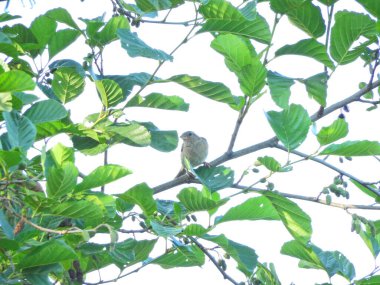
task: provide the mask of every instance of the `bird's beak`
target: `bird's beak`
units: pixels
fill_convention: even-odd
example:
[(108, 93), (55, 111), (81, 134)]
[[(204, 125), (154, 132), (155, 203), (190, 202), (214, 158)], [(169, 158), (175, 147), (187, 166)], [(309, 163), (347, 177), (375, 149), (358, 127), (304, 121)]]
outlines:
[(180, 137), (182, 139), (184, 139), (186, 137), (184, 132)]

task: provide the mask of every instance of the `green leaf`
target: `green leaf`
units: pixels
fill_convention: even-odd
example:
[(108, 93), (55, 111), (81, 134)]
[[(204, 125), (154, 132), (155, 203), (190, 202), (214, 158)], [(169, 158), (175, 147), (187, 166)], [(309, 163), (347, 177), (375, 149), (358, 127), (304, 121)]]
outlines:
[(300, 259), (299, 267), (304, 268), (321, 269), (325, 270), (330, 278), (336, 274), (338, 274), (350, 281), (355, 277), (355, 270), (352, 264), (344, 255), (337, 251), (323, 251), (315, 245), (306, 245), (297, 241), (291, 241), (284, 244), (281, 250), (281, 253), (287, 255)]
[(153, 220), (149, 222), (154, 232), (158, 235), (165, 238), (171, 237), (176, 235), (182, 232), (182, 227), (178, 226), (176, 226), (170, 225), (172, 226), (162, 224), (155, 220)]
[(317, 38), (323, 35), (325, 31), (325, 27), (324, 20), (322, 16), (320, 8), (314, 5), (313, 5), (311, 1), (299, 0), (270, 0), (272, 10), (278, 13), (282, 14), (286, 14), (291, 22), (297, 27), (312, 37)]
[(347, 136), (348, 132), (348, 126), (347, 122), (343, 119), (337, 118), (331, 125), (327, 127), (323, 127), (318, 133), (317, 136), (318, 142), (319, 142), (321, 146), (329, 144)]
[(148, 216), (152, 215), (156, 210), (157, 212), (157, 206), (156, 202), (153, 197), (153, 195), (154, 191), (146, 184), (144, 182), (133, 187), (122, 194), (118, 195), (121, 199), (125, 200), (128, 203), (136, 204), (137, 205), (143, 210), (144, 214)]
[(373, 192), (375, 191), (371, 191), (367, 188), (368, 187), (369, 187), (377, 191), (377, 189), (376, 185), (366, 185), (368, 186), (366, 187), (354, 180), (350, 179), (350, 182), (354, 184), (357, 188), (367, 195), (373, 198), (374, 198), (377, 203), (380, 203), (380, 195), (377, 195)]
[(380, 17), (380, 5), (379, 1), (367, 0), (356, 0), (356, 2), (357, 2), (361, 5), (370, 13), (375, 17), (379, 19)]
[(201, 166), (196, 169), (195, 172), (197, 176), (201, 183), (213, 192), (226, 188), (230, 187), (233, 183), (234, 179), (234, 171), (230, 168), (223, 166), (209, 167)]
[(71, 67), (59, 67), (54, 73), (54, 77), (52, 83), (52, 89), (56, 97), (64, 104), (69, 102), (73, 100), (81, 94), (84, 90), (85, 82), (83, 76), (77, 72), (75, 68)]
[(174, 8), (184, 3), (184, 0), (159, 0), (161, 1), (153, 0), (136, 0), (136, 3), (138, 7), (139, 8), (144, 12), (152, 12), (164, 10)]
[(306, 56), (314, 59), (333, 70), (335, 69), (334, 63), (332, 62), (327, 53), (326, 46), (320, 43), (316, 39), (310, 38), (312, 39), (307, 39), (301, 40), (294, 44), (284, 46), (275, 51), (275, 55), (276, 57), (284, 55), (297, 55)]
[(218, 207), (222, 205), (228, 201), (226, 200), (221, 200), (217, 202), (209, 198), (202, 193), (202, 191), (198, 191), (197, 189), (192, 187), (188, 187), (181, 190), (177, 197), (182, 204), (191, 212), (202, 211), (207, 211)]
[(367, 246), (374, 258), (375, 259), (376, 259), (380, 252), (380, 233), (377, 233), (374, 235), (369, 225), (365, 225), (365, 230), (362, 229), (359, 234), (362, 239)]
[(308, 95), (322, 106), (324, 107), (326, 106), (327, 88), (327, 83), (328, 79), (327, 74), (323, 72), (315, 75), (304, 80), (303, 83), (305, 84)]
[(12, 20), (21, 18), (21, 16), (15, 15), (11, 15), (8, 13), (4, 13), (0, 14), (0, 22), (4, 22)]
[(237, 206), (231, 208), (222, 216), (217, 217), (215, 221), (216, 225), (217, 224), (230, 221), (236, 221), (249, 220), (253, 221), (258, 220), (280, 220), (280, 216), (269, 200), (265, 197), (254, 197), (256, 198), (251, 198), (247, 200), (243, 203)]
[(107, 109), (110, 107), (116, 106), (118, 103), (122, 102), (125, 98), (123, 94), (122, 90), (118, 84), (114, 81), (110, 79), (102, 79), (104, 80), (99, 80), (95, 81), (95, 84), (99, 95), (103, 105)]
[(205, 255), (197, 246), (193, 245), (190, 246), (187, 245), (183, 246), (179, 246), (174, 250), (168, 252), (151, 261), (152, 264), (156, 264), (160, 266), (165, 269), (181, 267), (202, 266), (205, 261)]
[(86, 73), (82, 65), (79, 63), (71, 59), (60, 59), (62, 60), (57, 60), (49, 64), (49, 68), (52, 73), (53, 73), (58, 69), (64, 67), (68, 67), (72, 68), (79, 74), (84, 78), (86, 75)]
[(109, 164), (108, 165), (100, 166), (98, 167), (89, 174), (83, 178), (83, 181), (76, 186), (76, 191), (83, 191), (102, 186), (109, 183), (117, 180), (123, 177), (132, 173), (131, 171), (119, 165)]
[(138, 37), (136, 33), (132, 33), (129, 29), (118, 29), (117, 34), (120, 39), (122, 48), (124, 48), (127, 52), (130, 57), (139, 57), (139, 56), (153, 59), (161, 61), (173, 60), (173, 57), (163, 51), (156, 49), (150, 47), (146, 44), (140, 39)]
[(290, 87), (294, 84), (294, 80), (290, 78), (284, 76), (276, 72), (269, 71), (268, 74), (268, 83), (272, 99), (279, 107), (283, 108), (287, 108), (289, 105), (289, 100), (291, 93)]
[(345, 11), (335, 13), (335, 22), (331, 32), (331, 37), (330, 52), (333, 59), (339, 64), (347, 64), (353, 61), (359, 57), (363, 50), (371, 41), (362, 44), (357, 47), (352, 49), (352, 47), (357, 40), (362, 36), (370, 39), (374, 37), (376, 33), (376, 23), (367, 15)]
[(19, 91), (32, 90), (34, 89), (36, 84), (28, 74), (22, 71), (16, 70), (12, 70), (10, 71), (4, 72), (0, 74), (0, 92), (14, 92)]
[(281, 249), (281, 254), (291, 256), (297, 258), (306, 263), (312, 268), (317, 269), (324, 269), (324, 267), (322, 263), (317, 255), (313, 250), (312, 246), (307, 246), (303, 243), (299, 242), (301, 241), (291, 240), (293, 241), (285, 242)]
[(300, 105), (292, 104), (287, 108), (280, 112), (270, 111), (266, 113), (267, 118), (272, 128), (276, 134), (278, 138), (285, 146), (288, 150), (292, 150), (298, 147), (306, 138), (311, 122), (308, 114), (306, 110)]
[(0, 93), (0, 112), (11, 112), (12, 110), (12, 94), (10, 92), (6, 92), (4, 93)]
[(146, 127), (140, 124), (135, 122), (125, 124), (123, 123), (118, 123), (107, 127), (106, 130), (113, 133), (117, 134), (120, 138), (116, 137), (112, 138), (118, 142), (120, 141), (127, 144), (134, 146), (146, 146), (150, 145), (151, 141), (151, 134)]
[(20, 263), (16, 266), (20, 269), (22, 269), (44, 265), (52, 264), (68, 260), (72, 260), (77, 258), (75, 251), (70, 247), (62, 240), (53, 239), (40, 246), (34, 247), (25, 255), (21, 258)]
[(356, 281), (354, 282), (358, 285), (375, 285), (380, 284), (380, 276), (374, 276), (367, 278)]
[(212, 41), (211, 46), (214, 49), (225, 57), (225, 64), (231, 71), (235, 73), (238, 78), (240, 85), (240, 87), (244, 94), (248, 96), (253, 96), (258, 95), (262, 88), (265, 86), (265, 82), (267, 71), (262, 63), (261, 64), (260, 58), (256, 53), (251, 43), (246, 39), (230, 34), (225, 35), (220, 35)]
[(31, 24), (30, 29), (37, 40), (40, 48), (44, 48), (47, 44), (51, 38), (56, 32), (57, 24), (55, 21), (48, 17), (44, 15), (42, 15), (36, 18), (35, 18)]
[(90, 137), (73, 136), (72, 139), (74, 147), (84, 154), (87, 155), (96, 155), (105, 151), (109, 146), (107, 143), (101, 143), (97, 140), (94, 139)]
[(110, 79), (114, 81), (119, 85), (123, 92), (124, 97), (126, 98), (130, 94), (132, 90), (136, 85), (141, 87), (142, 86), (148, 85), (151, 80), (155, 79), (157, 78), (152, 78), (151, 74), (146, 73), (142, 72), (140, 73), (134, 73), (127, 75), (110, 75), (104, 76), (104, 79)]
[(177, 131), (169, 131), (159, 130), (153, 123), (149, 122), (140, 123), (147, 128), (150, 134), (150, 146), (155, 149), (159, 151), (165, 152), (169, 152), (174, 150), (177, 148), (178, 144), (178, 135)]
[(20, 246), (20, 245), (17, 241), (10, 239), (4, 238), (0, 238), (0, 248), (7, 250), (18, 250)]
[(46, 16), (53, 19), (58, 22), (63, 23), (77, 30), (81, 30), (72, 18), (70, 14), (66, 9), (60, 7), (58, 8), (52, 9), (45, 13), (45, 17)]
[(206, 235), (202, 236), (202, 238), (217, 244), (229, 255), (237, 262), (238, 266), (237, 268), (241, 271), (247, 276), (251, 276), (253, 273), (257, 265), (257, 259), (258, 257), (253, 249), (244, 245), (238, 243), (228, 239), (222, 234), (217, 236), (213, 235)]
[(29, 120), (35, 124), (47, 122), (52, 121), (56, 121), (65, 118), (68, 114), (65, 108), (58, 102), (49, 98), (48, 100), (40, 101), (34, 104), (28, 109), (25, 111), (24, 116), (29, 118)]
[(269, 170), (273, 172), (284, 172), (289, 171), (289, 168), (285, 167), (283, 168), (279, 162), (275, 159), (273, 157), (267, 156), (263, 156), (265, 157), (260, 157), (259, 156), (258, 161), (263, 165)]
[(47, 193), (49, 198), (59, 198), (65, 196), (73, 191), (77, 181), (78, 174), (78, 170), (73, 163), (69, 162), (65, 162), (62, 166), (53, 166), (47, 169), (47, 177), (46, 175), (47, 183)]
[(0, 150), (0, 165), (5, 165), (9, 168), (13, 166), (15, 166), (22, 162), (23, 158), (23, 156), (21, 152), (19, 151), (8, 151)]
[(110, 19), (101, 31), (97, 33), (94, 37), (99, 41), (100, 45), (104, 46), (118, 39), (117, 33), (118, 29), (125, 29), (129, 30), (129, 23), (126, 17), (124, 16), (115, 16)]
[(151, 93), (143, 97), (138, 94), (133, 97), (127, 104), (127, 107), (145, 107), (161, 109), (172, 110), (184, 111), (188, 111), (190, 105), (184, 101), (181, 97), (175, 96), (167, 96), (160, 93)]
[(213, 32), (234, 34), (251, 38), (263, 43), (268, 44), (271, 39), (271, 35), (269, 26), (264, 18), (257, 14), (255, 18), (248, 19), (236, 8), (230, 3), (224, 0), (210, 0), (205, 4), (200, 6), (199, 12), (203, 15), (206, 20), (199, 32)]
[(48, 45), (49, 57), (49, 59), (51, 59), (60, 52), (66, 48), (76, 40), (80, 35), (80, 31), (71, 29), (64, 29), (56, 32), (51, 38)]
[(186, 226), (184, 230), (183, 229), (183, 234), (189, 236), (196, 236), (200, 237), (206, 234), (210, 229), (207, 229), (202, 226), (203, 225), (195, 224), (191, 224), (187, 226)]
[(75, 159), (74, 153), (74, 149), (69, 147), (67, 147), (60, 143), (56, 145), (47, 152), (44, 165), (45, 169), (49, 169), (51, 167), (55, 166), (59, 167), (64, 165), (66, 163), (74, 163)]
[(199, 77), (183, 74), (181, 75), (177, 75), (170, 78), (166, 81), (172, 81), (177, 83), (205, 97), (215, 101), (229, 104), (234, 105), (238, 103), (238, 99), (234, 96), (232, 94), (229, 88), (222, 83), (216, 82), (206, 81)]
[(104, 215), (102, 209), (98, 205), (93, 202), (85, 200), (75, 201), (77, 200), (71, 200), (69, 201), (50, 205), (42, 210), (44, 213), (56, 216), (60, 216), (68, 218), (83, 219), (87, 220), (91, 225), (94, 224), (100, 223)]
[(312, 231), (311, 220), (309, 216), (295, 203), (279, 194), (277, 194), (274, 192), (265, 191), (261, 193), (267, 198), (268, 198), (277, 212), (284, 225), (292, 236), (297, 240), (305, 244), (309, 242), (311, 237)]
[(5, 120), (8, 133), (8, 139), (10, 144), (12, 148), (19, 147), (26, 151), (33, 145), (36, 135), (36, 129), (32, 122), (28, 118), (21, 116), (16, 110), (11, 112), (3, 112), (3, 116)]
[(341, 144), (333, 144), (325, 148), (320, 154), (323, 155), (328, 155), (351, 156), (367, 156), (380, 155), (380, 143), (376, 141), (361, 140), (363, 141), (348, 141)]

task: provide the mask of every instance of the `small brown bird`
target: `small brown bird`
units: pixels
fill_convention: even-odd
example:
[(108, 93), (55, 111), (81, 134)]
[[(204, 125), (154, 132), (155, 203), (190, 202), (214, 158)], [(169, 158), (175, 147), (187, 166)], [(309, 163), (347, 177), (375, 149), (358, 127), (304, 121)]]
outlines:
[(177, 174), (176, 178), (186, 173), (188, 170), (186, 159), (191, 166), (191, 167), (195, 167), (205, 162), (206, 158), (208, 154), (208, 144), (206, 139), (197, 135), (193, 131), (188, 131), (183, 133), (180, 137), (183, 141), (183, 144), (181, 150), (181, 159), (182, 167), (179, 173)]

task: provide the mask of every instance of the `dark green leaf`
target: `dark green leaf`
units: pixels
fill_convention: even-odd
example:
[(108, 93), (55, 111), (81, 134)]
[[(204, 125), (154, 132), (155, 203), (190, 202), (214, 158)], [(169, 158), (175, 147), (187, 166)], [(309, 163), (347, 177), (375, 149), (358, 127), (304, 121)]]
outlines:
[(367, 246), (374, 258), (375, 259), (376, 259), (380, 252), (380, 233), (377, 233), (374, 235), (369, 225), (365, 225), (365, 230), (362, 229), (359, 234), (362, 239)]
[(143, 211), (145, 215), (149, 216), (153, 214), (157, 209), (157, 205), (155, 200), (153, 199), (153, 195), (154, 191), (147, 184), (143, 183), (135, 186), (128, 190), (122, 194), (118, 195), (121, 199), (125, 200), (128, 203), (130, 203), (138, 205)]
[(104, 142), (105, 143), (100, 143), (99, 141), (94, 139), (90, 137), (73, 136), (72, 139), (74, 147), (84, 154), (89, 155), (96, 155), (103, 152), (108, 148), (108, 144)]
[(8, 151), (0, 150), (0, 159), (1, 165), (5, 165), (9, 168), (13, 166), (15, 166), (22, 162), (23, 156), (21, 152), (19, 151)]
[(17, 241), (10, 239), (4, 238), (0, 238), (0, 248), (7, 250), (18, 250), (20, 246), (20, 245)]
[(187, 226), (186, 227), (183, 231), (183, 234), (189, 236), (196, 236), (200, 237), (206, 234), (210, 229), (205, 229), (202, 225), (196, 224), (191, 224)]
[(263, 165), (269, 170), (273, 172), (284, 172), (289, 171), (289, 168), (285, 167), (282, 167), (280, 163), (275, 159), (273, 157), (267, 156), (263, 156), (265, 157), (260, 157), (259, 156), (258, 161)]
[(320, 154), (323, 155), (328, 155), (351, 156), (367, 156), (380, 155), (380, 143), (376, 141), (370, 141), (365, 140), (361, 141), (348, 141), (341, 144), (333, 144), (325, 148)]
[(30, 121), (35, 124), (47, 122), (52, 121), (56, 121), (62, 119), (66, 117), (68, 113), (64, 107), (58, 102), (49, 98), (48, 100), (40, 101), (34, 104), (28, 109), (25, 111), (24, 116), (28, 117)]
[(47, 193), (49, 198), (59, 198), (68, 194), (73, 191), (77, 181), (78, 174), (78, 170), (73, 163), (69, 162), (65, 162), (62, 166), (53, 166), (47, 169), (47, 177), (46, 175), (47, 183)]
[(289, 55), (298, 55), (310, 57), (314, 59), (328, 67), (333, 70), (335, 68), (334, 64), (329, 57), (325, 46), (316, 40), (311, 38), (312, 39), (307, 39), (301, 40), (294, 44), (284, 46), (278, 49), (275, 53), (276, 56)]
[(203, 252), (196, 246), (180, 246), (173, 250), (168, 252), (153, 260), (151, 263), (159, 265), (163, 268), (167, 269), (172, 268), (181, 267), (202, 266), (205, 261), (205, 256)]
[(131, 171), (119, 165), (107, 164), (109, 165), (100, 166), (94, 170), (89, 174), (83, 178), (83, 181), (76, 186), (76, 191), (80, 191), (87, 190), (98, 187), (102, 186), (109, 183), (117, 180), (127, 175), (132, 173)]
[(262, 63), (261, 64), (260, 58), (256, 53), (251, 43), (247, 40), (238, 36), (230, 34), (225, 35), (221, 35), (217, 37), (212, 41), (211, 46), (225, 57), (225, 64), (231, 71), (235, 73), (238, 78), (240, 85), (240, 87), (244, 94), (248, 96), (253, 96), (258, 95), (261, 90), (265, 85), (265, 82), (267, 71)]
[(226, 188), (232, 185), (234, 180), (234, 171), (230, 168), (222, 166), (210, 167), (201, 166), (195, 170), (195, 172), (200, 182), (213, 192)]
[(203, 211), (211, 210), (220, 206), (227, 202), (227, 200), (221, 200), (217, 202), (205, 196), (202, 192), (197, 190), (197, 189), (192, 187), (188, 187), (181, 190), (177, 197), (180, 201), (190, 212)]
[(217, 236), (213, 235), (206, 235), (202, 236), (202, 238), (215, 243), (219, 245), (228, 254), (237, 262), (238, 266), (237, 268), (241, 271), (247, 276), (251, 276), (253, 273), (257, 265), (257, 259), (258, 257), (253, 249), (251, 248), (228, 239), (222, 234)]
[(142, 86), (146, 85), (152, 80), (157, 78), (152, 78), (151, 74), (146, 73), (142, 72), (140, 73), (134, 73), (127, 75), (108, 75), (103, 77), (106, 79), (110, 79), (114, 81), (119, 85), (123, 92), (124, 97), (126, 98), (131, 92), (134, 86)]
[(276, 192), (265, 191), (261, 193), (267, 198), (268, 198), (277, 212), (284, 225), (292, 236), (297, 240), (305, 244), (309, 242), (311, 237), (312, 231), (311, 220), (309, 216), (295, 203), (279, 194), (274, 193)]
[(45, 243), (40, 246), (35, 247), (30, 250), (27, 255), (23, 256), (18, 265), (18, 268), (22, 269), (44, 265), (52, 264), (68, 260), (72, 260), (78, 257), (77, 256), (74, 250), (61, 240), (57, 240), (53, 239)]
[(149, 122), (144, 122), (146, 123), (141, 123), (143, 126), (147, 128), (150, 134), (150, 141), (151, 139), (150, 146), (153, 148), (159, 151), (165, 152), (169, 152), (174, 150), (177, 148), (178, 144), (178, 136), (177, 131), (168, 131), (160, 130), (153, 124)]
[(270, 42), (271, 36), (269, 26), (264, 18), (257, 14), (254, 18), (249, 19), (243, 15), (241, 11), (233, 6), (232, 4), (224, 0), (209, 0), (206, 4), (202, 5), (199, 10), (206, 20), (199, 32), (226, 32), (232, 34), (240, 35), (254, 39), (260, 42), (268, 44)]
[(137, 94), (127, 103), (127, 107), (145, 107), (170, 110), (188, 111), (189, 106), (181, 97), (175, 96), (167, 96), (160, 93), (151, 93), (143, 97)]
[(370, 39), (373, 38), (376, 33), (376, 23), (367, 15), (345, 11), (335, 13), (335, 22), (331, 32), (331, 39), (330, 52), (333, 59), (339, 64), (346, 64), (353, 61), (359, 57), (365, 47), (371, 43), (371, 41), (362, 44), (352, 49), (355, 42), (362, 36)]
[(173, 60), (172, 56), (160, 50), (152, 48), (146, 44), (140, 39), (138, 37), (136, 33), (132, 33), (129, 29), (119, 29), (117, 32), (118, 37), (120, 38), (122, 47), (126, 50), (129, 56), (134, 57), (140, 57), (138, 56), (154, 59), (161, 61)]
[(317, 136), (318, 142), (322, 145), (326, 145), (336, 141), (347, 136), (348, 132), (348, 126), (347, 122), (343, 119), (337, 118), (331, 125), (327, 127), (323, 127), (318, 133)]
[(215, 221), (217, 224), (230, 221), (234, 221), (249, 220), (253, 221), (258, 220), (280, 220), (280, 216), (269, 200), (265, 197), (254, 197), (256, 198), (251, 198), (247, 200), (243, 203), (237, 206), (231, 208), (222, 216), (217, 217)]
[(269, 71), (268, 74), (268, 83), (272, 99), (279, 107), (283, 108), (287, 108), (289, 105), (289, 100), (291, 93), (290, 89), (293, 84), (294, 84), (294, 80), (290, 78), (283, 76), (280, 74), (276, 72)]
[(32, 90), (34, 89), (36, 84), (28, 74), (22, 71), (16, 70), (11, 70), (0, 74), (0, 92), (14, 92), (19, 91)]
[(83, 76), (77, 72), (75, 68), (71, 67), (61, 67), (54, 72), (54, 77), (52, 83), (52, 89), (56, 97), (64, 104), (69, 102), (73, 100), (81, 94), (84, 90), (85, 82)]
[(8, 139), (10, 144), (12, 148), (19, 147), (27, 151), (33, 144), (36, 136), (36, 129), (32, 122), (27, 118), (22, 116), (15, 111), (10, 112), (12, 113), (3, 112), (3, 116), (5, 120), (8, 133)]
[(56, 69), (58, 69), (62, 67), (70, 67), (74, 69), (75, 69), (75, 71), (83, 77), (85, 77), (86, 74), (84, 68), (83, 70), (83, 66), (79, 63), (71, 59), (60, 59), (62, 60), (57, 60), (49, 64), (49, 68), (52, 73), (54, 73)]
[(323, 72), (315, 75), (304, 80), (304, 81), (308, 95), (322, 106), (324, 107), (326, 106), (327, 88), (327, 83), (328, 79), (327, 74)]
[(48, 45), (49, 57), (50, 59), (73, 43), (79, 36), (80, 35), (80, 31), (71, 29), (63, 29), (65, 30), (60, 30), (55, 33), (54, 34), (51, 38)]
[(297, 148), (306, 138), (311, 122), (307, 112), (302, 106), (293, 104), (286, 109), (280, 112), (270, 111), (266, 113), (268, 120), (272, 128), (276, 134), (278, 138), (285, 146), (289, 150)]
[(4, 13), (0, 14), (0, 22), (4, 22), (16, 19), (21, 18), (21, 16), (15, 15), (11, 15), (8, 13)]

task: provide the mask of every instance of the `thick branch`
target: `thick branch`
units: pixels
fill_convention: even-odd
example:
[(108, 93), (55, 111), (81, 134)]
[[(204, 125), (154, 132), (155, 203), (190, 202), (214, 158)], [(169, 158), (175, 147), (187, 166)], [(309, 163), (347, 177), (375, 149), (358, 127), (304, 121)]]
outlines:
[[(314, 161), (327, 167), (339, 173), (340, 174), (345, 176), (355, 181), (356, 181), (364, 187), (366, 188), (373, 193), (379, 196), (380, 196), (380, 192), (367, 185), (369, 184), (359, 179), (347, 172), (342, 170), (335, 166), (329, 163), (324, 160), (305, 154), (299, 151), (294, 150), (290, 152), (294, 154), (309, 160)], [(280, 145), (276, 145), (275, 147), (286, 152), (288, 152), (289, 151), (285, 147)]]

